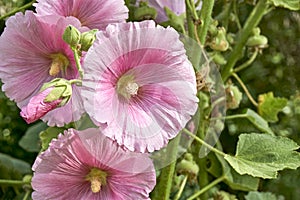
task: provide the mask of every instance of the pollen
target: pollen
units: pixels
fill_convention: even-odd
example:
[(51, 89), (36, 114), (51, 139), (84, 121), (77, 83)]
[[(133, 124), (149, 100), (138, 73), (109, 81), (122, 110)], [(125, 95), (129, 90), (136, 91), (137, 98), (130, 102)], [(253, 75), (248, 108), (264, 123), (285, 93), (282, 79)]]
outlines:
[(139, 86), (135, 81), (133, 75), (124, 75), (118, 80), (117, 85), (117, 93), (121, 95), (127, 99), (129, 99), (133, 96), (137, 95), (138, 94)]
[(49, 75), (54, 77), (58, 75), (61, 71), (64, 73), (65, 73), (66, 69), (67, 68), (69, 64), (69, 60), (62, 54), (60, 53), (56, 53), (58, 54), (51, 54), (50, 57), (52, 60), (49, 71)]
[(107, 177), (107, 173), (97, 168), (92, 168), (89, 173), (85, 176), (85, 180), (90, 182), (91, 191), (94, 193), (97, 193), (101, 191), (101, 187), (106, 185), (107, 183), (106, 181)]

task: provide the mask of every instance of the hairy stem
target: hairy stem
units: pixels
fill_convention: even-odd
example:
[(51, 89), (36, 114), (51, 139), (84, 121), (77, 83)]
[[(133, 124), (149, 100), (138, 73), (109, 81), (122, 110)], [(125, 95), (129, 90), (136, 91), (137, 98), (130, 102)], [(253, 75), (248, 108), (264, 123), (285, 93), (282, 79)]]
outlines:
[(207, 34), (209, 26), (211, 22), (212, 17), (211, 17), (214, 4), (214, 0), (204, 0), (203, 3), (201, 11), (201, 19), (203, 24), (202, 24), (200, 32), (200, 41), (203, 46), (204, 46), (206, 39)]
[(227, 63), (222, 71), (222, 78), (224, 82), (229, 78), (232, 74), (233, 69), (237, 62), (240, 58), (242, 53), (243, 48), (252, 32), (253, 28), (255, 28), (259, 23), (266, 12), (268, 8), (268, 0), (259, 0), (259, 1), (251, 13), (244, 25), (243, 29), (240, 31), (237, 42), (229, 58)]
[(188, 176), (185, 176), (180, 186), (179, 190), (174, 199), (175, 200), (179, 200), (181, 196), (183, 191), (188, 179)]
[(173, 161), (171, 164), (166, 167), (162, 169), (159, 179), (158, 183), (155, 187), (154, 191), (153, 192), (153, 199), (169, 200), (170, 198), (172, 184), (173, 180), (173, 176), (175, 171), (176, 162), (178, 147), (180, 141), (181, 133), (179, 133), (173, 140), (173, 144), (167, 147), (167, 151), (168, 155), (167, 156), (172, 158), (167, 158)]

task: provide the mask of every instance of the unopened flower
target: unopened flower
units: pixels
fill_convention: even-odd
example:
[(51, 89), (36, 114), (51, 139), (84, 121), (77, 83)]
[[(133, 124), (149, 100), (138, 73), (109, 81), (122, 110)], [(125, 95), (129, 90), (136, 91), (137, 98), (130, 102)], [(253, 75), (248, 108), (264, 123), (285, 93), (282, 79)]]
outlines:
[(160, 26), (155, 27), (155, 21), (144, 21), (139, 23), (127, 23), (111, 25), (107, 27), (106, 31), (97, 33), (97, 38), (95, 42), (88, 52), (84, 62), (85, 74), (83, 80), (82, 94), (84, 99), (84, 105), (87, 112), (96, 125), (100, 126), (104, 124), (108, 125), (102, 132), (107, 136), (115, 140), (121, 145), (132, 151), (145, 152), (150, 152), (160, 149), (166, 145), (170, 139), (174, 138), (190, 119), (197, 109), (196, 86), (195, 74), (192, 65), (187, 58), (183, 44), (179, 39), (178, 33), (172, 28), (164, 28)]
[(110, 200), (149, 199), (149, 194), (155, 185), (156, 177), (153, 163), (147, 154), (136, 153), (125, 151), (114, 142), (105, 136), (97, 129), (89, 129), (82, 131), (78, 131), (71, 129), (64, 132), (64, 135), (60, 134), (57, 139), (52, 140), (47, 150), (38, 156), (33, 166), (34, 174), (32, 180), (32, 186), (34, 190), (32, 196), (34, 200), (52, 199), (61, 200), (69, 199), (76, 200), (81, 200), (85, 199), (92, 200)]
[(109, 23), (125, 22), (128, 16), (128, 9), (124, 4), (124, 0), (67, 0), (63, 1), (53, 0), (37, 0), (38, 3), (33, 4), (36, 8), (37, 14), (43, 16), (50, 15), (69, 16), (73, 16), (80, 20), (82, 26), (85, 26), (91, 29), (98, 29), (103, 30)]
[[(80, 23), (76, 18), (70, 17), (67, 18), (54, 16), (49, 16), (42, 18), (38, 18), (32, 11), (28, 11), (24, 14), (18, 13), (7, 20), (5, 29), (0, 38), (0, 78), (4, 84), (2, 88), (10, 99), (15, 100), (20, 109), (27, 105), (32, 97), (38, 96), (41, 86), (45, 83), (56, 78), (63, 78), (68, 80), (73, 79), (77, 79), (79, 75), (74, 59), (73, 53), (68, 44), (63, 41), (62, 36), (65, 29), (69, 24), (79, 27)], [(62, 126), (66, 123), (70, 123), (71, 121), (78, 120), (83, 112), (82, 101), (79, 92), (79, 88), (74, 85), (71, 99), (66, 105), (48, 112), (42, 119), (47, 122), (51, 126), (55, 125)]]

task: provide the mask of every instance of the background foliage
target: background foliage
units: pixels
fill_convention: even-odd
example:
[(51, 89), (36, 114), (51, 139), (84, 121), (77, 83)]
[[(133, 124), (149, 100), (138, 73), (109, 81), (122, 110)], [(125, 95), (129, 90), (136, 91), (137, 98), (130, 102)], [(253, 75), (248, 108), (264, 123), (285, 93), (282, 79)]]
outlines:
[[(252, 65), (239, 72), (239, 76), (255, 99), (259, 99), (259, 95), (272, 91), (274, 97), (286, 98), (286, 101), (281, 108), (279, 101), (270, 98), (268, 105), (279, 106), (278, 113), (278, 119), (272, 117), (268, 120), (271, 130), (276, 135), (290, 138), (300, 145), (300, 93), (299, 89), (300, 83), (300, 12), (281, 8), (277, 8), (265, 15), (259, 25), (262, 34), (268, 38), (268, 47), (260, 51)], [(19, 115), (19, 110), (16, 105), (5, 97), (4, 93), (0, 91), (0, 179), (21, 180), (25, 174), (31, 174), (30, 168), (42, 146), (39, 135), (42, 131), (42, 139), (47, 141), (47, 131), (54, 136), (63, 129), (48, 130), (46, 124), (39, 122), (28, 126)], [(246, 183), (235, 184), (240, 180), (238, 174), (220, 157), (213, 155), (208, 155), (207, 162), (208, 180), (212, 181), (221, 176), (218, 169), (230, 169), (230, 176), (226, 173), (225, 180), (208, 191), (207, 195), (216, 200), (235, 199), (255, 200), (259, 199), (272, 200), (278, 199), (295, 200), (299, 198), (300, 194), (298, 187), (300, 183), (300, 169), (294, 170), (287, 169), (279, 172), (277, 179), (260, 179), (259, 184), (257, 179), (249, 176)], [(227, 32), (234, 33), (238, 32), (237, 15), (240, 24), (244, 24), (253, 8), (254, 0), (240, 0), (233, 1), (217, 0), (214, 5), (213, 18), (219, 20), (219, 26), (225, 27)], [(219, 139), (225, 152), (235, 156), (239, 137), (246, 137), (240, 133), (249, 133), (257, 130), (250, 121), (244, 118), (226, 119), (226, 125)], [(7, 186), (0, 186), (0, 199), (22, 199), (28, 188)], [(1, 0), (0, 5), (0, 17), (16, 8), (31, 2), (27, 0)], [(257, 110), (243, 92), (243, 98), (239, 108), (227, 111), (228, 116), (242, 113), (246, 109)], [(180, 199), (185, 199), (200, 189), (198, 185), (189, 180)], [(172, 199), (175, 196), (182, 180), (182, 176), (176, 176), (173, 181), (172, 190)], [(253, 52), (245, 50), (243, 58), (238, 61), (237, 66), (248, 60)], [(5, 20), (0, 20), (0, 34), (4, 30)], [(227, 59), (231, 49), (221, 54)], [(243, 91), (234, 78), (230, 80)], [(261, 192), (247, 192), (251, 190), (257, 190)], [(214, 51), (207, 47), (208, 52)], [(268, 141), (275, 142), (269, 138)]]

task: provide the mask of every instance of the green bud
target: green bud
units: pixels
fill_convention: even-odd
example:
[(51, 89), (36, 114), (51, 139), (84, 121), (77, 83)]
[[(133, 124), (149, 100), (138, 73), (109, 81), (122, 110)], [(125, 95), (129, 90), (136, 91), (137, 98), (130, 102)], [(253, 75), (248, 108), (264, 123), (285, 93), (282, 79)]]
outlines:
[(217, 34), (216, 37), (215, 36), (210, 44), (209, 44), (212, 49), (219, 51), (225, 51), (229, 48), (229, 44), (226, 38), (226, 31), (224, 27), (220, 27), (222, 28), (218, 28)]
[(235, 86), (231, 84), (227, 86), (225, 90), (226, 92), (226, 98), (227, 108), (231, 109), (235, 109), (238, 108), (240, 103), (242, 99), (242, 95), (243, 95), (238, 88), (238, 87)]
[(257, 46), (262, 48), (267, 46), (268, 42), (268, 41), (267, 37), (266, 37), (262, 35), (255, 36), (257, 35), (250, 37), (247, 41), (246, 45), (251, 47), (256, 46)]
[(75, 48), (76, 48), (79, 43), (80, 39), (80, 36), (81, 34), (78, 29), (77, 30), (74, 26), (70, 25), (65, 29), (65, 30), (62, 37), (63, 37), (63, 40), (72, 47)]
[(31, 183), (32, 175), (25, 175), (22, 180), (22, 181), (27, 183), (30, 184)]
[(96, 38), (96, 33), (98, 30), (99, 29), (95, 29), (91, 30), (87, 32), (82, 33), (81, 36), (80, 40), (81, 48), (82, 51), (88, 51), (88, 50), (92, 45), (94, 42)]
[(223, 55), (219, 52), (216, 52), (212, 57), (214, 62), (219, 65), (225, 65), (227, 62)]
[(176, 167), (177, 173), (187, 175), (189, 176), (189, 179), (193, 181), (197, 176), (199, 171), (199, 167), (198, 166), (193, 159), (193, 156), (189, 153), (187, 153), (184, 158), (184, 159), (179, 162)]
[(68, 80), (61, 78), (56, 78), (49, 82), (44, 84), (41, 89), (40, 91), (43, 91), (47, 89), (48, 88), (53, 87), (53, 89), (47, 96), (44, 101), (47, 102), (51, 102), (60, 99), (62, 99), (62, 101), (59, 105), (59, 106), (63, 106), (68, 103), (72, 95), (72, 86), (69, 80)]

